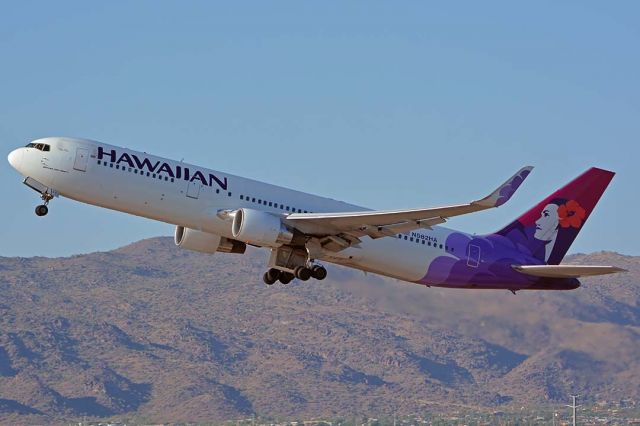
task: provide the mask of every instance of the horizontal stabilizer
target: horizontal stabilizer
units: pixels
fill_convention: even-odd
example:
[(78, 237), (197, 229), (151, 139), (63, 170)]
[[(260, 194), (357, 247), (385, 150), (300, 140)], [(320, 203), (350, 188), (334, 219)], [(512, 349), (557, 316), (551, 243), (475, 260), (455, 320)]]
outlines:
[(591, 276), (603, 275), (621, 272), (627, 272), (627, 270), (612, 266), (573, 265), (512, 265), (513, 269), (524, 274), (540, 277), (553, 278), (575, 278)]

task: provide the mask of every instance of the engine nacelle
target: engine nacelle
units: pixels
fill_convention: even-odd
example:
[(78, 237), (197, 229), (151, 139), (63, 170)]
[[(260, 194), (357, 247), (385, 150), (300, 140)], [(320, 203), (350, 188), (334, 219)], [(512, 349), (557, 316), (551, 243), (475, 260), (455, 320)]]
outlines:
[(291, 243), (294, 238), (294, 233), (285, 227), (280, 218), (266, 212), (250, 209), (242, 208), (235, 211), (232, 228), (232, 233), (233, 237), (241, 241), (256, 245), (273, 247)]
[(174, 240), (175, 244), (181, 248), (206, 253), (213, 253), (218, 252), (243, 254), (246, 250), (246, 244), (242, 242), (227, 238), (217, 235), (187, 228), (181, 226), (177, 226), (175, 231)]

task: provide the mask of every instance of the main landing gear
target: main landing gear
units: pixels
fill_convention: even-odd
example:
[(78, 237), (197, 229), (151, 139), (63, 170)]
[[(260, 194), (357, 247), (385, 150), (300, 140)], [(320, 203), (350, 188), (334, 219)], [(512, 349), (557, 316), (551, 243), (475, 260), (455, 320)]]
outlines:
[(263, 276), (263, 281), (266, 283), (264, 284), (271, 285), (278, 281), (279, 279), (282, 284), (287, 284), (291, 282), (294, 278), (293, 274), (288, 273), (274, 268), (272, 268), (265, 272)]
[(272, 285), (278, 280), (283, 284), (289, 284), (295, 277), (303, 281), (307, 281), (312, 278), (319, 280), (325, 279), (327, 275), (327, 271), (323, 266), (315, 265), (310, 268), (303, 266), (296, 267), (293, 274), (291, 273), (274, 268), (269, 269), (263, 276), (263, 281), (268, 285)]
[(43, 216), (47, 215), (48, 211), (48, 207), (47, 206), (50, 200), (53, 199), (53, 195), (47, 192), (45, 192), (41, 194), (41, 199), (42, 199), (44, 203), (40, 205), (38, 205), (35, 209), (35, 214), (38, 216)]
[(289, 246), (279, 246), (281, 247), (271, 249), (271, 254), (268, 265), (270, 269), (263, 275), (263, 280), (267, 285), (271, 285), (278, 281), (284, 284), (288, 284), (295, 278), (303, 281), (307, 281), (312, 278), (319, 280), (325, 279), (327, 275), (327, 271), (323, 266), (315, 264), (313, 259), (305, 248)]

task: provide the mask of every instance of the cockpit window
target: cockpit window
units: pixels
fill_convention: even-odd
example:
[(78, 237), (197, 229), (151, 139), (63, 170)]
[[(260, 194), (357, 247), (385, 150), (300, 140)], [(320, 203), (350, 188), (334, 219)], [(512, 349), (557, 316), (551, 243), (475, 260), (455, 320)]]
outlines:
[(36, 143), (30, 143), (26, 145), (26, 147), (35, 148), (39, 150), (47, 152), (48, 151), (50, 151), (50, 145), (46, 144)]

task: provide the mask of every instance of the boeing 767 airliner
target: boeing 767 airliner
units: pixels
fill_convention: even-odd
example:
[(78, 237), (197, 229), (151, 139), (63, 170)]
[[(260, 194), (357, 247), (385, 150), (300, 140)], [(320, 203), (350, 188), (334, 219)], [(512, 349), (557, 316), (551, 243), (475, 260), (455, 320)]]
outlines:
[(452, 217), (500, 206), (508, 200), (531, 172), (532, 167), (524, 167), (486, 197), (469, 203), (439, 207), (377, 211), (342, 202), (260, 182), (91, 140), (61, 137), (52, 137), (37, 140), (11, 152), (8, 158), (11, 165), (24, 176), (24, 183), (39, 193), (43, 203), (35, 208), (37, 216), (46, 216), (50, 200), (59, 196), (176, 225), (174, 242), (181, 248), (208, 253), (244, 253), (247, 245), (269, 248), (272, 254), (262, 280), (270, 285), (278, 281), (285, 285), (294, 280), (324, 279), (328, 272), (319, 262), (329, 262), (422, 285), (455, 288), (525, 290), (570, 290), (580, 286), (579, 277), (625, 271), (611, 266), (559, 265), (613, 177), (613, 172), (593, 167), (549, 196), (500, 231), (485, 235), (468, 234), (438, 226)]

